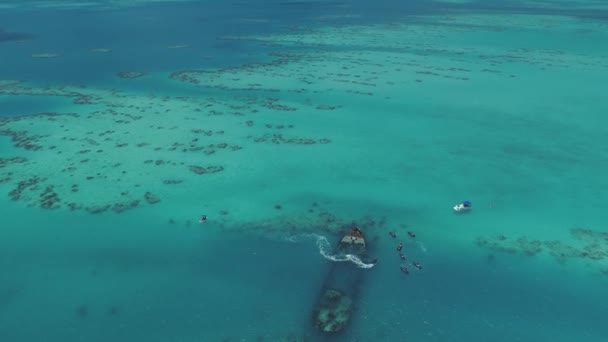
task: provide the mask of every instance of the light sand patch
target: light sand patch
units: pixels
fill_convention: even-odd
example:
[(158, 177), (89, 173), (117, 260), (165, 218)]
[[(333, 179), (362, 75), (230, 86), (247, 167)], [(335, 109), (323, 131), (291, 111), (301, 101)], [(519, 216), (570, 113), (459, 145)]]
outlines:
[(173, 45), (167, 46), (167, 48), (172, 49), (179, 49), (188, 48), (191, 46), (188, 44), (176, 44), (178, 45)]
[(40, 53), (36, 54), (32, 54), (31, 57), (34, 58), (46, 59), (51, 58), (56, 58), (60, 56), (60, 54), (54, 53)]

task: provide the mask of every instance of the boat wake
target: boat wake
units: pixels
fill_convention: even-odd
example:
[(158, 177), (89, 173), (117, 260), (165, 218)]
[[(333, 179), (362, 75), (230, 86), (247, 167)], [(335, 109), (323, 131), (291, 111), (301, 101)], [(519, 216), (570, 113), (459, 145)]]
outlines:
[(299, 238), (315, 239), (317, 247), (319, 248), (319, 253), (326, 259), (335, 262), (351, 262), (358, 267), (367, 269), (372, 268), (376, 264), (366, 263), (356, 256), (352, 254), (336, 255), (331, 254), (332, 247), (330, 243), (326, 237), (321, 235), (315, 234), (305, 234), (307, 235), (293, 236), (286, 238), (287, 241), (294, 242), (298, 242), (302, 239)]

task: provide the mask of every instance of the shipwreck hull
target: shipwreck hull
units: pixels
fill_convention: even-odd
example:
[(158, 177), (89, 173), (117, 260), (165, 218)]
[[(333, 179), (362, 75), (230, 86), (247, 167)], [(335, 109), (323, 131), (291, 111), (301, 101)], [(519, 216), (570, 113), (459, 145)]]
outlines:
[[(356, 308), (360, 290), (364, 277), (365, 269), (360, 268), (350, 262), (333, 262), (330, 267), (319, 293), (312, 315), (313, 323), (319, 340), (323, 340), (324, 336), (328, 337), (337, 335), (345, 331), (352, 319), (352, 316)], [(353, 237), (347, 234), (341, 237), (338, 241), (334, 250), (335, 254), (339, 255), (350, 254), (356, 255), (363, 260), (367, 257), (367, 246), (364, 238), (360, 230), (358, 236)], [(359, 243), (363, 240), (363, 244)]]

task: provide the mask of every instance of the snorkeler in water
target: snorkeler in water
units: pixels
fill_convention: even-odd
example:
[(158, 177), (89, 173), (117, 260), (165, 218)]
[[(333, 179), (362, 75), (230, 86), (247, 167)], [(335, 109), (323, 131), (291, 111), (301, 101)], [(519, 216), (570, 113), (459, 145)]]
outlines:
[(203, 223), (203, 222), (207, 221), (207, 215), (204, 215), (200, 218), (199, 223)]
[(420, 270), (422, 269), (422, 265), (419, 262), (415, 261), (413, 262), (413, 266)]
[(400, 253), (400, 259), (402, 260), (406, 260), (406, 256), (402, 253)]
[(405, 274), (409, 274), (409, 272), (408, 268), (404, 266), (400, 266), (400, 270)]
[(401, 251), (403, 249), (403, 245), (401, 242), (397, 247), (397, 251)]
[(415, 238), (416, 236), (417, 235), (413, 232), (409, 231), (408, 234), (410, 237)]
[(392, 238), (396, 238), (397, 236), (395, 232), (389, 232), (389, 234)]

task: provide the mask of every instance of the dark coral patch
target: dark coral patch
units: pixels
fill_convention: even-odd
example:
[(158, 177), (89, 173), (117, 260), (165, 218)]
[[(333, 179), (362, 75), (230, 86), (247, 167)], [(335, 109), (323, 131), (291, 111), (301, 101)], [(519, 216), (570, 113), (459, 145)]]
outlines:
[(41, 179), (37, 177), (33, 177), (26, 180), (18, 182), (17, 187), (10, 191), (9, 195), (13, 201), (15, 201), (19, 200), (23, 192), (24, 191), (28, 188), (34, 186), (39, 183)]
[(147, 203), (151, 204), (155, 204), (161, 201), (159, 197), (155, 195), (150, 192), (146, 192), (144, 196)]
[(61, 201), (58, 195), (54, 190), (54, 186), (47, 186), (44, 190), (40, 195), (40, 198), (39, 203), (41, 208), (48, 209), (55, 209), (59, 208), (59, 207), (58, 203)]
[(197, 174), (205, 174), (218, 173), (223, 171), (225, 167), (221, 166), (210, 166), (206, 167), (196, 166), (190, 166), (189, 169), (193, 172)]
[(478, 246), (492, 250), (512, 254), (532, 256), (544, 251), (546, 251), (560, 262), (564, 262), (570, 259), (578, 258), (593, 261), (597, 261), (602, 260), (608, 257), (608, 232), (601, 232), (588, 229), (577, 228), (570, 231), (573, 236), (582, 243), (567, 243), (557, 240), (542, 241), (538, 240), (531, 240), (525, 237), (513, 239), (503, 235), (499, 235), (495, 237), (479, 237), (476, 242)]
[(121, 213), (127, 210), (129, 210), (135, 208), (139, 205), (140, 201), (138, 200), (133, 200), (133, 201), (122, 203), (115, 203), (112, 207), (113, 212)]
[(106, 211), (111, 208), (111, 205), (102, 205), (98, 206), (93, 206), (85, 208), (85, 210), (93, 214), (97, 214), (102, 213)]
[(26, 158), (18, 157), (15, 157), (11, 158), (0, 158), (0, 168), (3, 168), (11, 164), (23, 163), (27, 161), (27, 159)]

